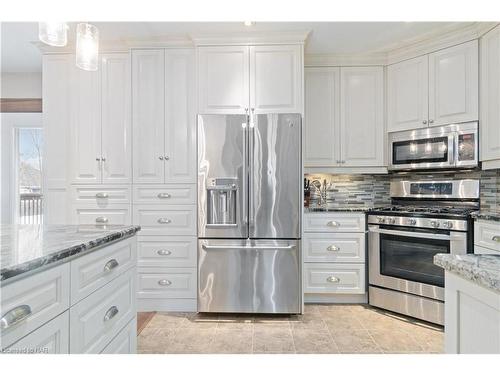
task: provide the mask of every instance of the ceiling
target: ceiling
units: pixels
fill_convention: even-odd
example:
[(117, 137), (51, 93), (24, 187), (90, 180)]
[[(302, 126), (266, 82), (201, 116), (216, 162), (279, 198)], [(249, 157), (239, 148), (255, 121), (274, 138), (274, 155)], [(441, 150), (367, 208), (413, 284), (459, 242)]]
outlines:
[[(311, 31), (306, 44), (306, 54), (354, 54), (386, 51), (396, 46), (437, 31), (462, 26), (466, 23), (436, 22), (258, 22), (248, 28), (241, 22), (94, 22), (99, 29), (101, 40), (106, 41), (122, 41), (129, 40), (138, 41), (151, 39), (160, 40), (164, 38), (180, 38), (185, 39), (194, 34), (208, 34), (270, 32)], [(41, 55), (37, 48), (30, 43), (38, 39), (38, 24), (33, 22), (4, 22), (1, 26), (1, 72), (41, 72)], [(75, 24), (71, 23), (68, 39), (70, 43), (74, 40)]]

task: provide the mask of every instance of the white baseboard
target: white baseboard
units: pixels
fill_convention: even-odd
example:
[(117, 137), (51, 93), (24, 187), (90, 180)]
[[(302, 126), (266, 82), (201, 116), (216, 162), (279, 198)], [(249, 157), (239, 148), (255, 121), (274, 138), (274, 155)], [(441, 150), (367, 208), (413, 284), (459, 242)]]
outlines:
[(137, 301), (137, 308), (138, 312), (150, 312), (154, 311), (161, 312), (197, 312), (197, 299), (150, 299), (138, 298)]
[(368, 296), (365, 292), (365, 294), (304, 294), (304, 301), (307, 305), (307, 303), (337, 303), (342, 304), (361, 303), (365, 304), (368, 303)]

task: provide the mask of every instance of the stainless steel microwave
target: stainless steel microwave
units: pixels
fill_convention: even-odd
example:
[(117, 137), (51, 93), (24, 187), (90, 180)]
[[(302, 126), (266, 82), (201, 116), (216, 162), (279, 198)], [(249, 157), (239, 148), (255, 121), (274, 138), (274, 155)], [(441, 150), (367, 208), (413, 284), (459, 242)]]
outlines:
[(463, 169), (474, 168), (478, 166), (478, 122), (470, 122), (437, 127), (432, 127), (410, 131), (395, 132), (389, 134), (390, 159), (389, 164), (389, 170), (447, 169)]

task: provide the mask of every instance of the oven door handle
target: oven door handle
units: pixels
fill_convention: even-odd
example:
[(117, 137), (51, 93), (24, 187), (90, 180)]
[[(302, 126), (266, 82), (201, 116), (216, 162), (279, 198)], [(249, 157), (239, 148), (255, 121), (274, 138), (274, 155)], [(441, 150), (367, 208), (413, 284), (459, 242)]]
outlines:
[(446, 240), (450, 240), (452, 239), (451, 235), (438, 234), (430, 233), (414, 232), (394, 230), (381, 229), (373, 227), (369, 227), (369, 232), (373, 232), (383, 234), (388, 234), (392, 235), (408, 237), (423, 238), (431, 239)]

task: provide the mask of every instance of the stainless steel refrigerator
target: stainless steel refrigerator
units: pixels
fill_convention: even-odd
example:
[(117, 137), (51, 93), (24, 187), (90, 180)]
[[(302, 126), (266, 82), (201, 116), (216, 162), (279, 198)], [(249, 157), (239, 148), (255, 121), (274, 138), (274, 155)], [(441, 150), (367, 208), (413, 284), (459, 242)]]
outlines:
[(301, 116), (297, 114), (264, 114), (255, 116), (235, 115), (198, 115), (198, 312), (281, 313), (302, 313), (301, 244), (302, 171), (301, 166)]

